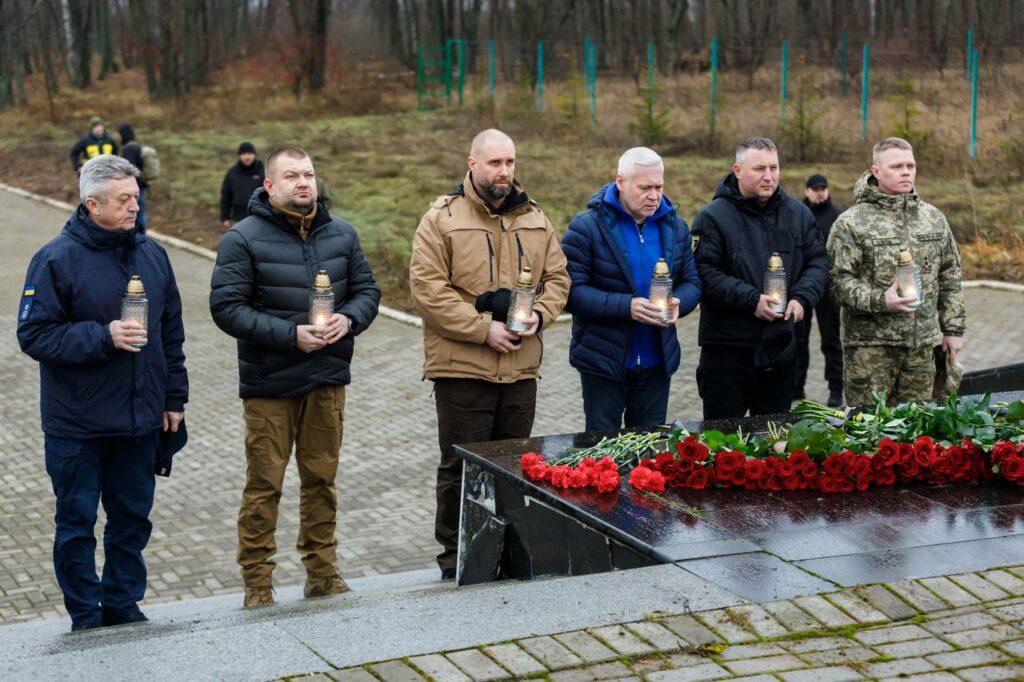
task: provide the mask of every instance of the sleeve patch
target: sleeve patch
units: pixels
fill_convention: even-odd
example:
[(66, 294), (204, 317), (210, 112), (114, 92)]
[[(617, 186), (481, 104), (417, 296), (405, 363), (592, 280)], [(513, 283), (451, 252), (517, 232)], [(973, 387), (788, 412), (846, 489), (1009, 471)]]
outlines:
[(35, 291), (35, 285), (26, 285), (23, 290), (23, 294), (19, 308), (19, 321), (24, 321), (28, 319), (34, 299)]

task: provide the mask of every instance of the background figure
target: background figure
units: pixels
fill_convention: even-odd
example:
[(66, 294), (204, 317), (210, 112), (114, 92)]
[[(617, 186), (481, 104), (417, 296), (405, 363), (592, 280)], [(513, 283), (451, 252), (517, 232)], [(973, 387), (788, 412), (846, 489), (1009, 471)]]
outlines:
[(115, 155), (119, 152), (116, 142), (106, 133), (104, 120), (98, 116), (93, 116), (89, 122), (89, 131), (73, 145), (70, 151), (70, 159), (74, 171), (78, 173), (85, 162), (100, 155), (108, 154)]
[(137, 225), (144, 229), (148, 226), (146, 207), (149, 186), (145, 176), (145, 163), (143, 157), (141, 145), (137, 142), (133, 128), (130, 124), (124, 123), (118, 126), (118, 130), (121, 140), (121, 150), (120, 155), (134, 165), (141, 172), (137, 179), (139, 188)]
[(220, 213), (222, 224), (225, 229), (230, 228), (232, 224), (248, 216), (248, 204), (254, 192), (263, 187), (265, 176), (264, 163), (256, 157), (256, 150), (252, 143), (245, 141), (238, 146), (238, 160), (226, 173), (222, 183), (220, 205)]
[[(696, 262), (703, 289), (698, 341), (702, 350), (696, 375), (705, 420), (789, 411), (794, 393), (796, 368), (794, 325), (823, 297), (828, 281), (828, 259), (810, 210), (779, 188), (779, 161), (776, 146), (767, 138), (754, 136), (738, 146), (732, 172), (724, 177), (711, 203), (698, 214), (692, 227)], [(775, 312), (762, 286), (771, 254), (778, 253), (783, 261), (788, 285), (784, 313)]]
[[(210, 308), (215, 324), (238, 341), (240, 391), (246, 426), (245, 446), (248, 469), (238, 520), (238, 559), (245, 588), (244, 608), (274, 604), (272, 589), (278, 508), (285, 473), (293, 448), (301, 482), (298, 546), (307, 575), (304, 593), (306, 598), (341, 594), (349, 589), (338, 573), (335, 530), (337, 509), (335, 481), (343, 432), (345, 386), (349, 383), (355, 336), (365, 331), (377, 315), (381, 294), (352, 225), (329, 214), (317, 200), (314, 168), (307, 152), (287, 145), (270, 154), (264, 187), (250, 200), (249, 214), (222, 237), (212, 278)], [(319, 269), (327, 271), (334, 296), (334, 311), (321, 331), (310, 324), (309, 296)]]
[[(680, 352), (675, 323), (699, 304), (701, 291), (687, 227), (664, 192), (664, 166), (661, 157), (650, 149), (640, 147), (628, 150), (620, 157), (616, 180), (600, 188), (588, 202), (587, 209), (572, 220), (562, 242), (572, 283), (566, 308), (574, 315), (569, 363), (580, 372), (587, 431), (610, 430), (626, 427), (650, 427), (665, 423), (671, 378), (680, 365)], [(662, 310), (649, 301), (651, 280), (657, 261), (663, 257), (669, 265), (672, 284), (668, 322), (663, 319)]]
[[(82, 202), (59, 235), (34, 256), (29, 267), (18, 319), (18, 340), (23, 351), (40, 363), (42, 428), (44, 433), (46, 466), (56, 498), (56, 529), (53, 554), (55, 571), (74, 630), (146, 621), (138, 606), (146, 591), (146, 568), (142, 554), (150, 536), (157, 450), (160, 431), (178, 431), (188, 396), (181, 303), (172, 267), (164, 249), (135, 227), (137, 212), (137, 171), (126, 159), (102, 154), (83, 165), (79, 183)], [(140, 276), (148, 301), (148, 325), (119, 319), (127, 284), (134, 275)], [(107, 517), (103, 538), (105, 559), (102, 580), (96, 575), (94, 528), (101, 500)]]
[[(942, 362), (955, 367), (966, 329), (966, 315), (959, 250), (944, 214), (920, 198), (915, 187), (917, 166), (911, 145), (901, 138), (887, 138), (874, 145), (872, 166), (857, 182), (854, 189), (855, 204), (836, 219), (828, 243), (833, 285), (841, 310), (844, 357), (844, 388), (848, 405), (871, 405), (873, 393), (885, 393), (889, 403), (932, 400), (936, 377), (935, 352), (942, 352)], [(898, 289), (896, 273), (899, 251), (907, 249), (920, 270), (922, 300)]]
[[(437, 472), (435, 537), (443, 549), (437, 558), (442, 579), (455, 579), (462, 461), (453, 454), (453, 444), (530, 436), (536, 407), (536, 384), (543, 348), (538, 332), (555, 321), (564, 306), (570, 283), (564, 257), (551, 223), (514, 177), (516, 157), (514, 142), (499, 130), (485, 130), (474, 138), (467, 161), (469, 169), (461, 184), (449, 194), (438, 197), (422, 219), (415, 233), (410, 266), (410, 288), (414, 308), (423, 318), (425, 376), (434, 382), (441, 456)], [(523, 267), (531, 268), (537, 293), (527, 331), (516, 334), (505, 329), (511, 292)]]
[[(810, 357), (809, 343), (812, 320), (817, 312), (817, 322), (821, 340), (821, 348), (825, 361), (824, 377), (829, 388), (828, 406), (838, 407), (842, 404), (843, 364), (839, 314), (831, 293), (827, 291), (813, 308), (806, 310), (804, 320), (797, 325), (797, 360), (796, 399), (803, 399), (805, 395), (805, 386)], [(809, 177), (806, 183), (803, 203), (811, 209), (816, 225), (821, 233), (823, 243), (827, 241), (833, 223), (844, 209), (833, 202), (830, 196), (827, 177), (815, 174)]]
[(324, 206), (325, 210), (330, 211), (334, 201), (334, 197), (328, 184), (319, 174), (316, 178), (316, 183), (318, 199)]

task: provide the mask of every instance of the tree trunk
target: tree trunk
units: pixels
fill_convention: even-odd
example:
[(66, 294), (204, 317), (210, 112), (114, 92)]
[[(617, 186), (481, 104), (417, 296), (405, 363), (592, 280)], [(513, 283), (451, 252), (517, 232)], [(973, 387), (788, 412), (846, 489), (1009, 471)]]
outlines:
[(311, 35), (307, 38), (311, 41), (310, 69), (307, 77), (310, 89), (315, 91), (322, 90), (326, 83), (327, 53), (327, 47), (331, 10), (331, 0), (315, 0), (312, 20)]
[(91, 66), (92, 48), (90, 38), (91, 28), (90, 24), (92, 0), (69, 0), (68, 5), (72, 47), (75, 58), (74, 65), (74, 83), (77, 88), (84, 89), (92, 85)]

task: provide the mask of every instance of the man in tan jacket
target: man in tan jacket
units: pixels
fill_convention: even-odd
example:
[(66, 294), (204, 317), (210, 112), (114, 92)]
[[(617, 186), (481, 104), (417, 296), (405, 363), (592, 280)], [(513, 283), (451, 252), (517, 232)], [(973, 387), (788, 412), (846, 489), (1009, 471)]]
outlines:
[[(474, 138), (468, 159), (469, 170), (461, 185), (449, 194), (438, 197), (422, 219), (415, 234), (410, 265), (410, 287), (414, 307), (423, 319), (425, 376), (434, 381), (441, 457), (437, 475), (437, 510), (434, 535), (443, 549), (437, 558), (443, 579), (455, 578), (462, 463), (453, 453), (453, 444), (530, 437), (536, 407), (536, 381), (543, 351), (540, 330), (554, 322), (566, 303), (570, 283), (565, 259), (550, 221), (515, 179), (515, 143), (498, 129), (482, 131)], [(529, 330), (516, 335), (505, 328), (510, 292), (524, 266), (531, 268), (537, 292)]]

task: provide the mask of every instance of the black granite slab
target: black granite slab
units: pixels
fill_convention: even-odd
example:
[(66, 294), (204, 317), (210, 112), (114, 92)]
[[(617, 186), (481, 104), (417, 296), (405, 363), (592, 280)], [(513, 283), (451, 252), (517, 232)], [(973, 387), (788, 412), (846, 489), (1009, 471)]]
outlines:
[[(569, 447), (585, 447), (599, 442), (606, 433), (579, 433), (456, 446), (456, 454), (492, 473), (505, 486), (516, 489), (610, 539), (611, 559), (595, 554), (572, 558), (572, 539), (557, 540), (558, 524), (531, 541), (545, 565), (570, 572), (574, 561), (582, 572), (654, 562), (675, 564), (750, 599), (783, 598), (830, 588), (818, 575), (842, 585), (966, 571), (1024, 561), (1024, 517), (1024, 490), (1001, 482), (939, 486), (892, 487), (851, 494), (823, 494), (813, 491), (776, 492), (723, 489), (668, 491), (660, 496), (635, 490), (624, 479), (618, 491), (605, 495), (589, 489), (564, 490), (524, 479), (519, 463), (522, 453), (537, 452), (554, 461)], [(765, 430), (768, 422), (787, 423), (799, 417), (788, 414), (683, 424), (691, 432), (714, 429), (729, 433), (741, 428), (748, 434)], [(1023, 393), (996, 395), (994, 400), (1021, 400)]]

